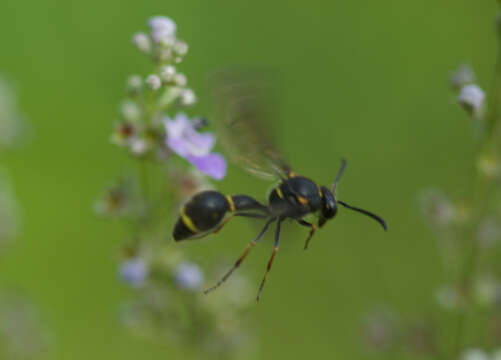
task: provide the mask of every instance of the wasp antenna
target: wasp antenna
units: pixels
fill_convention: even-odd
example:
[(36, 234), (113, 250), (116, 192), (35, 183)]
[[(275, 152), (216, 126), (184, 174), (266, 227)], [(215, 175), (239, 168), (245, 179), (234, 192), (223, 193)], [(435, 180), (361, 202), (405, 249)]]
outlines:
[(332, 187), (333, 189), (334, 195), (335, 195), (338, 182), (339, 182), (345, 170), (347, 163), (346, 159), (342, 158), (341, 161), (341, 166), (336, 177)]
[(380, 217), (366, 210), (351, 206), (344, 202), (338, 200), (337, 203), (338, 203), (349, 209), (359, 212), (372, 218), (378, 222), (383, 228), (386, 232), (387, 230), (387, 225), (385, 221)]

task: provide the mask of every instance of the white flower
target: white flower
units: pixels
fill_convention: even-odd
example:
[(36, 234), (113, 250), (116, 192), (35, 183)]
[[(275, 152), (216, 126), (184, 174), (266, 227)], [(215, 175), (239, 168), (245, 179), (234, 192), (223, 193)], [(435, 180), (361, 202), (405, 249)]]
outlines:
[(149, 19), (148, 23), (151, 29), (151, 35), (154, 41), (158, 43), (163, 39), (163, 40), (175, 37), (177, 27), (174, 21), (167, 17), (161, 16), (156, 16)]
[(479, 86), (475, 84), (471, 84), (462, 87), (459, 94), (458, 99), (459, 104), (470, 114), (477, 117), (482, 115), (483, 110), (485, 102), (485, 94), (483, 90)]
[(178, 286), (183, 289), (190, 290), (196, 290), (200, 288), (203, 283), (203, 274), (200, 269), (196, 264), (189, 262), (184, 262), (178, 266), (175, 272), (175, 280)]
[(189, 89), (185, 89), (181, 94), (181, 104), (184, 106), (189, 106), (194, 105), (197, 99), (195, 94), (193, 90)]
[(147, 152), (148, 148), (148, 144), (147, 143), (144, 139), (140, 138), (133, 138), (130, 143), (130, 151), (135, 155), (139, 156), (143, 155)]
[(154, 91), (158, 90), (161, 86), (161, 80), (157, 75), (153, 74), (150, 74), (146, 79), (146, 83), (150, 89)]
[(167, 66), (163, 66), (160, 70), (160, 76), (163, 81), (167, 82), (171, 82), (175, 80), (176, 78), (176, 69), (174, 66), (170, 65), (165, 65)]
[(479, 349), (471, 348), (472, 349), (468, 349), (463, 352), (460, 358), (462, 360), (489, 360), (488, 356), (483, 350)]

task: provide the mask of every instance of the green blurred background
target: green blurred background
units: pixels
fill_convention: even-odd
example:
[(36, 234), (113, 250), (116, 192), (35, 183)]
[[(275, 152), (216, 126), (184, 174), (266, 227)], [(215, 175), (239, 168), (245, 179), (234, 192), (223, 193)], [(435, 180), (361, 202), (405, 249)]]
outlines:
[[(206, 114), (208, 107), (205, 90), (206, 76), (211, 69), (231, 64), (264, 65), (278, 70), (283, 78), (282, 117), (277, 121), (284, 150), (296, 170), (326, 184), (336, 175), (341, 155), (350, 161), (339, 191), (343, 199), (381, 213), (389, 222), (389, 233), (382, 232), (372, 221), (344, 210), (315, 237), (307, 253), (301, 249), (308, 230), (290, 224), (261, 302), (250, 309), (262, 344), (258, 350), (260, 359), (289, 359), (308, 358), (361, 359), (370, 356), (363, 348), (359, 330), (361, 316), (375, 305), (388, 304), (405, 313), (415, 316), (432, 305), (432, 291), (442, 282), (435, 240), (420, 219), (415, 199), (420, 190), (431, 185), (441, 186), (454, 198), (467, 193), (473, 152), (470, 120), (456, 105), (446, 83), (450, 71), (463, 61), (472, 64), (483, 87), (489, 84), (495, 49), (494, 21), (496, 2), (475, 0), (371, 1), (165, 1), (94, 0), (80, 1), (0, 1), (0, 72), (14, 80), (20, 92), (20, 104), (34, 128), (34, 141), (18, 151), (5, 154), (0, 163), (9, 169), (22, 208), (24, 225), (21, 236), (0, 259), (0, 285), (20, 288), (36, 303), (51, 335), (47, 359), (183, 359), (183, 349), (133, 337), (116, 322), (117, 306), (130, 292), (116, 279), (115, 253), (124, 236), (123, 227), (96, 218), (92, 211), (93, 200), (110, 181), (134, 166), (125, 154), (109, 144), (108, 139), (128, 74), (148, 72), (150, 63), (130, 44), (132, 33), (146, 29), (146, 20), (153, 15), (166, 15), (177, 21), (179, 34), (191, 47), (182, 68), (201, 100), (192, 115)], [(244, 221), (235, 221), (214, 240), (181, 245), (194, 256), (216, 263), (221, 256), (237, 256), (256, 230)], [(231, 167), (229, 175), (217, 188), (229, 193), (245, 191), (262, 199), (269, 184), (246, 176), (240, 169)], [(258, 285), (271, 247), (269, 240), (254, 251), (244, 267)]]

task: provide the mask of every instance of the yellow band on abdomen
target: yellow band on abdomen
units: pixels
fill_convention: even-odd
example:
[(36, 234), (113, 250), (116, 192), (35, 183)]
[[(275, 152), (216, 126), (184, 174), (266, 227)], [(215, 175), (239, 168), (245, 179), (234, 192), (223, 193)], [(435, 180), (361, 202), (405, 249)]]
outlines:
[(191, 219), (185, 212), (185, 208), (183, 207), (181, 210), (181, 219), (188, 229), (194, 233), (198, 233), (198, 230)]

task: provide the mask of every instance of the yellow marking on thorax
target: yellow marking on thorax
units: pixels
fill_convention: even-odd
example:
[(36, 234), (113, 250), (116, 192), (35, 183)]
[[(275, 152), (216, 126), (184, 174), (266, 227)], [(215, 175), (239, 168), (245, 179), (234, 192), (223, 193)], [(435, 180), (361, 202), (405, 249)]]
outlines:
[(185, 208), (183, 207), (181, 210), (181, 218), (183, 222), (188, 228), (188, 229), (194, 233), (198, 233), (199, 232), (198, 230), (191, 219), (185, 212)]
[(289, 171), (287, 175), (289, 178), (292, 178), (296, 176), (296, 173), (292, 171)]
[(277, 194), (279, 197), (279, 198), (283, 199), (284, 197), (279, 184), (279, 186), (276, 187), (275, 190)]
[(236, 209), (233, 201), (231, 197), (232, 196), (226, 196), (226, 198), (228, 202), (230, 209), (231, 212), (235, 212)]
[(309, 204), (308, 203), (308, 202), (307, 198), (301, 196), (297, 196), (297, 200), (298, 200), (300, 204), (305, 205)]

